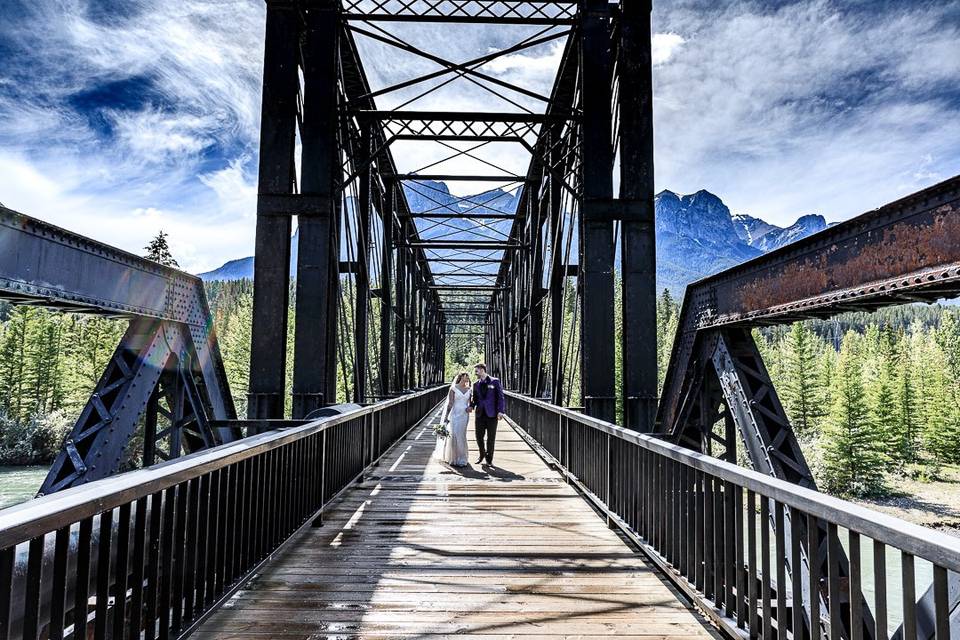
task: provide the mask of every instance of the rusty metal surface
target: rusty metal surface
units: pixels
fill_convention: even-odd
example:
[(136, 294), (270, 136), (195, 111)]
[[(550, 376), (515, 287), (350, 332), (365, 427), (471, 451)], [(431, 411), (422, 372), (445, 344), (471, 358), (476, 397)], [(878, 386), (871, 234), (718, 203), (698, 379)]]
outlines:
[(207, 326), (208, 314), (202, 282), (198, 277), (165, 266), (4, 207), (0, 206), (0, 299), (74, 311), (133, 317), (148, 317), (179, 322), (201, 328)]
[(658, 416), (659, 431), (672, 431), (681, 397), (682, 383), (699, 331), (731, 325), (748, 326), (783, 323), (811, 317), (826, 317), (850, 310), (871, 310), (889, 305), (917, 301), (929, 301), (960, 294), (960, 175), (948, 180), (688, 286)]

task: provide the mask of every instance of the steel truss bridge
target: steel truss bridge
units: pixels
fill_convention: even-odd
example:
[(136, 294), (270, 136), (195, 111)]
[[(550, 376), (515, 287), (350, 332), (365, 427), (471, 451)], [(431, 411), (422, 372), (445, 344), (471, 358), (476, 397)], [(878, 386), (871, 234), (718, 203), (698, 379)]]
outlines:
[[(662, 396), (657, 392), (650, 0), (267, 0), (253, 322), (247, 417), (237, 418), (200, 279), (0, 207), (0, 297), (14, 303), (129, 319), (127, 330), (50, 471), (38, 499), (0, 512), (0, 638), (320, 637), (476, 634), (633, 635), (789, 638), (960, 638), (960, 541), (819, 493), (751, 334), (754, 327), (914, 301), (928, 302), (960, 294), (960, 176), (688, 286)], [(501, 471), (440, 477), (421, 438), (445, 396), (444, 365), (448, 341), (466, 334), (481, 339), (488, 363), (510, 391), (507, 459), (543, 481)], [(401, 504), (415, 522), (449, 491), (486, 506), (493, 518), (523, 512), (524, 521), (504, 519), (483, 552), (452, 568), (437, 564), (457, 552), (407, 530)], [(509, 81), (488, 67), (539, 48), (555, 46), (560, 62), (549, 94)], [(457, 62), (430, 50), (431, 41), (489, 27), (519, 35), (515, 42)], [(478, 628), (449, 577), (477, 575), (477, 591), (499, 593), (501, 578), (528, 601), (503, 600)], [(451, 83), (487, 97), (473, 112), (419, 108)], [(365, 72), (390, 63), (390, 55), (410, 56), (434, 69), (392, 84)], [(497, 185), (480, 198), (443, 194), (437, 182)], [(624, 609), (593, 611), (591, 593), (624, 593)], [(484, 527), (461, 508), (441, 514), (449, 526)], [(370, 602), (352, 607), (323, 601), (367, 589)], [(117, 473), (140, 437), (142, 470)], [(338, 389), (360, 407), (316, 418), (338, 399)], [(292, 389), (286, 387), (286, 342), (294, 331)], [(619, 536), (596, 533), (588, 503)], [(293, 220), (298, 232), (295, 289), (290, 288)], [(421, 592), (400, 583), (422, 573), (433, 582)], [(512, 148), (505, 163), (482, 154), (497, 146)], [(407, 622), (375, 622), (377, 605)], [(323, 577), (276, 587), (298, 571)], [(639, 571), (655, 571), (661, 581), (633, 583)], [(464, 621), (452, 626), (425, 613), (436, 602), (441, 617)], [(410, 144), (434, 146), (434, 156), (412, 153)], [(539, 586), (516, 577), (525, 570), (544, 579)], [(524, 627), (528, 608), (547, 613)], [(626, 357), (617, 366), (615, 335)], [(752, 469), (736, 466), (739, 449)], [(379, 519), (363, 525), (367, 506)]]

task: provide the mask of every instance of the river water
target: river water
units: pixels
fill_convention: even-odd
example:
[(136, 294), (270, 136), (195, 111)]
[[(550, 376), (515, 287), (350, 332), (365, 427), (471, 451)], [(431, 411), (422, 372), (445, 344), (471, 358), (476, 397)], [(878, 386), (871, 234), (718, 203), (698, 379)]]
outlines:
[(25, 501), (34, 498), (47, 474), (48, 466), (0, 466), (0, 508), (8, 507)]

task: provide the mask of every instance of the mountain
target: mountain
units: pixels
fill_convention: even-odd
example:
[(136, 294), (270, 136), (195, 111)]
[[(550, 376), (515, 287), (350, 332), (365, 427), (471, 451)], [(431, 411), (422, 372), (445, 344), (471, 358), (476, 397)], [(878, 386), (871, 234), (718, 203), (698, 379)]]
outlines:
[[(780, 227), (746, 214), (733, 215), (719, 197), (705, 190), (685, 196), (665, 189), (656, 196), (657, 273), (658, 289), (667, 288), (680, 297), (686, 284), (800, 239), (828, 227), (822, 215), (804, 215), (789, 227)], [(507, 191), (496, 189), (463, 198), (455, 197), (443, 182), (424, 181), (405, 184), (407, 200), (412, 211), (451, 214), (513, 213), (519, 202), (519, 190)], [(451, 219), (438, 226), (437, 220), (419, 220), (418, 225), (422, 238), (451, 237), (472, 240), (481, 239), (470, 230), (481, 226), (475, 220)], [(204, 280), (232, 280), (253, 277), (253, 256), (230, 261), (217, 269), (199, 275)], [(512, 223), (508, 220), (494, 220), (483, 223), (483, 233), (490, 237), (491, 230), (506, 235)], [(291, 273), (295, 277), (298, 235), (292, 236)], [(451, 235), (451, 226), (459, 230)]]
[(745, 214), (735, 214), (732, 218), (736, 231), (741, 240), (749, 244), (759, 241), (766, 233), (780, 228), (761, 219)]
[(751, 246), (759, 249), (764, 252), (770, 251), (827, 228), (828, 224), (823, 216), (818, 214), (810, 214), (802, 216), (791, 226), (784, 228), (770, 224), (758, 218), (743, 214), (739, 214), (732, 217), (735, 226), (739, 237)]
[(251, 256), (229, 261), (218, 268), (211, 271), (198, 274), (201, 279), (205, 281), (253, 279), (253, 270), (254, 258)]
[(686, 284), (699, 278), (735, 265), (762, 254), (760, 249), (752, 247), (739, 236), (728, 208), (719, 197), (709, 192), (702, 190), (690, 195), (680, 195), (670, 191), (662, 191), (655, 199), (658, 289), (667, 288), (679, 296)]
[[(198, 274), (202, 281), (231, 280), (252, 279), (254, 274), (254, 256), (232, 260), (211, 271)], [(293, 232), (291, 239), (290, 272), (292, 277), (296, 277), (297, 270), (299, 229)]]
[[(461, 198), (454, 196), (444, 182), (424, 180), (404, 183), (405, 194), (411, 211), (422, 213), (481, 215), (485, 213), (514, 213), (519, 203), (520, 190), (508, 191), (496, 189)], [(446, 219), (441, 226), (434, 221), (422, 220), (418, 222), (421, 238), (427, 240), (441, 236), (450, 238), (451, 226), (463, 232), (462, 238), (469, 240), (483, 240), (477, 235), (469, 232), (476, 228), (485, 236), (490, 236), (492, 231), (507, 236), (512, 224), (510, 220), (486, 221), (481, 225), (474, 221), (462, 219)], [(203, 281), (253, 279), (254, 258), (251, 256), (230, 261), (214, 270), (198, 274)], [(295, 230), (291, 240), (291, 276), (295, 278), (298, 247), (298, 234)], [(349, 208), (354, 205), (353, 198), (348, 198), (345, 205)], [(340, 240), (346, 242), (345, 233)]]
[(686, 284), (748, 260), (822, 230), (828, 226), (822, 215), (803, 215), (793, 224), (784, 228), (769, 223), (759, 218), (744, 214), (733, 215), (719, 197), (705, 190), (689, 195), (680, 195), (666, 190), (656, 196), (657, 270), (658, 288), (668, 288), (676, 295), (681, 295)]

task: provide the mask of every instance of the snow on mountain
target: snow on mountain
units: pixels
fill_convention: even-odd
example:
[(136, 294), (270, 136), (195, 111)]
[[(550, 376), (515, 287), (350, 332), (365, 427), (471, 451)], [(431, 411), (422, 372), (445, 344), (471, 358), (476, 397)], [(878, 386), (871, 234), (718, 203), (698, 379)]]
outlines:
[[(732, 215), (729, 209), (718, 196), (703, 189), (685, 196), (665, 189), (655, 197), (658, 288), (669, 288), (678, 296), (688, 283), (803, 238), (828, 226), (822, 215), (802, 215), (793, 225), (783, 228), (746, 214)], [(514, 213), (519, 202), (519, 189), (511, 192), (496, 189), (463, 198), (455, 197), (444, 182), (423, 181), (404, 184), (407, 200), (412, 211), (448, 214), (480, 215), (484, 213)], [(479, 229), (478, 222), (464, 219), (444, 220), (445, 226), (438, 226), (435, 220), (421, 220), (417, 226), (424, 240), (440, 236), (474, 240), (481, 239), (470, 229)], [(199, 275), (205, 280), (232, 280), (253, 277), (253, 256), (229, 261), (218, 269)], [(481, 232), (489, 237), (492, 229), (504, 234), (509, 232), (511, 221), (507, 220), (486, 221)], [(297, 233), (292, 236), (291, 275), (296, 275)], [(451, 237), (451, 225), (456, 231)]]

